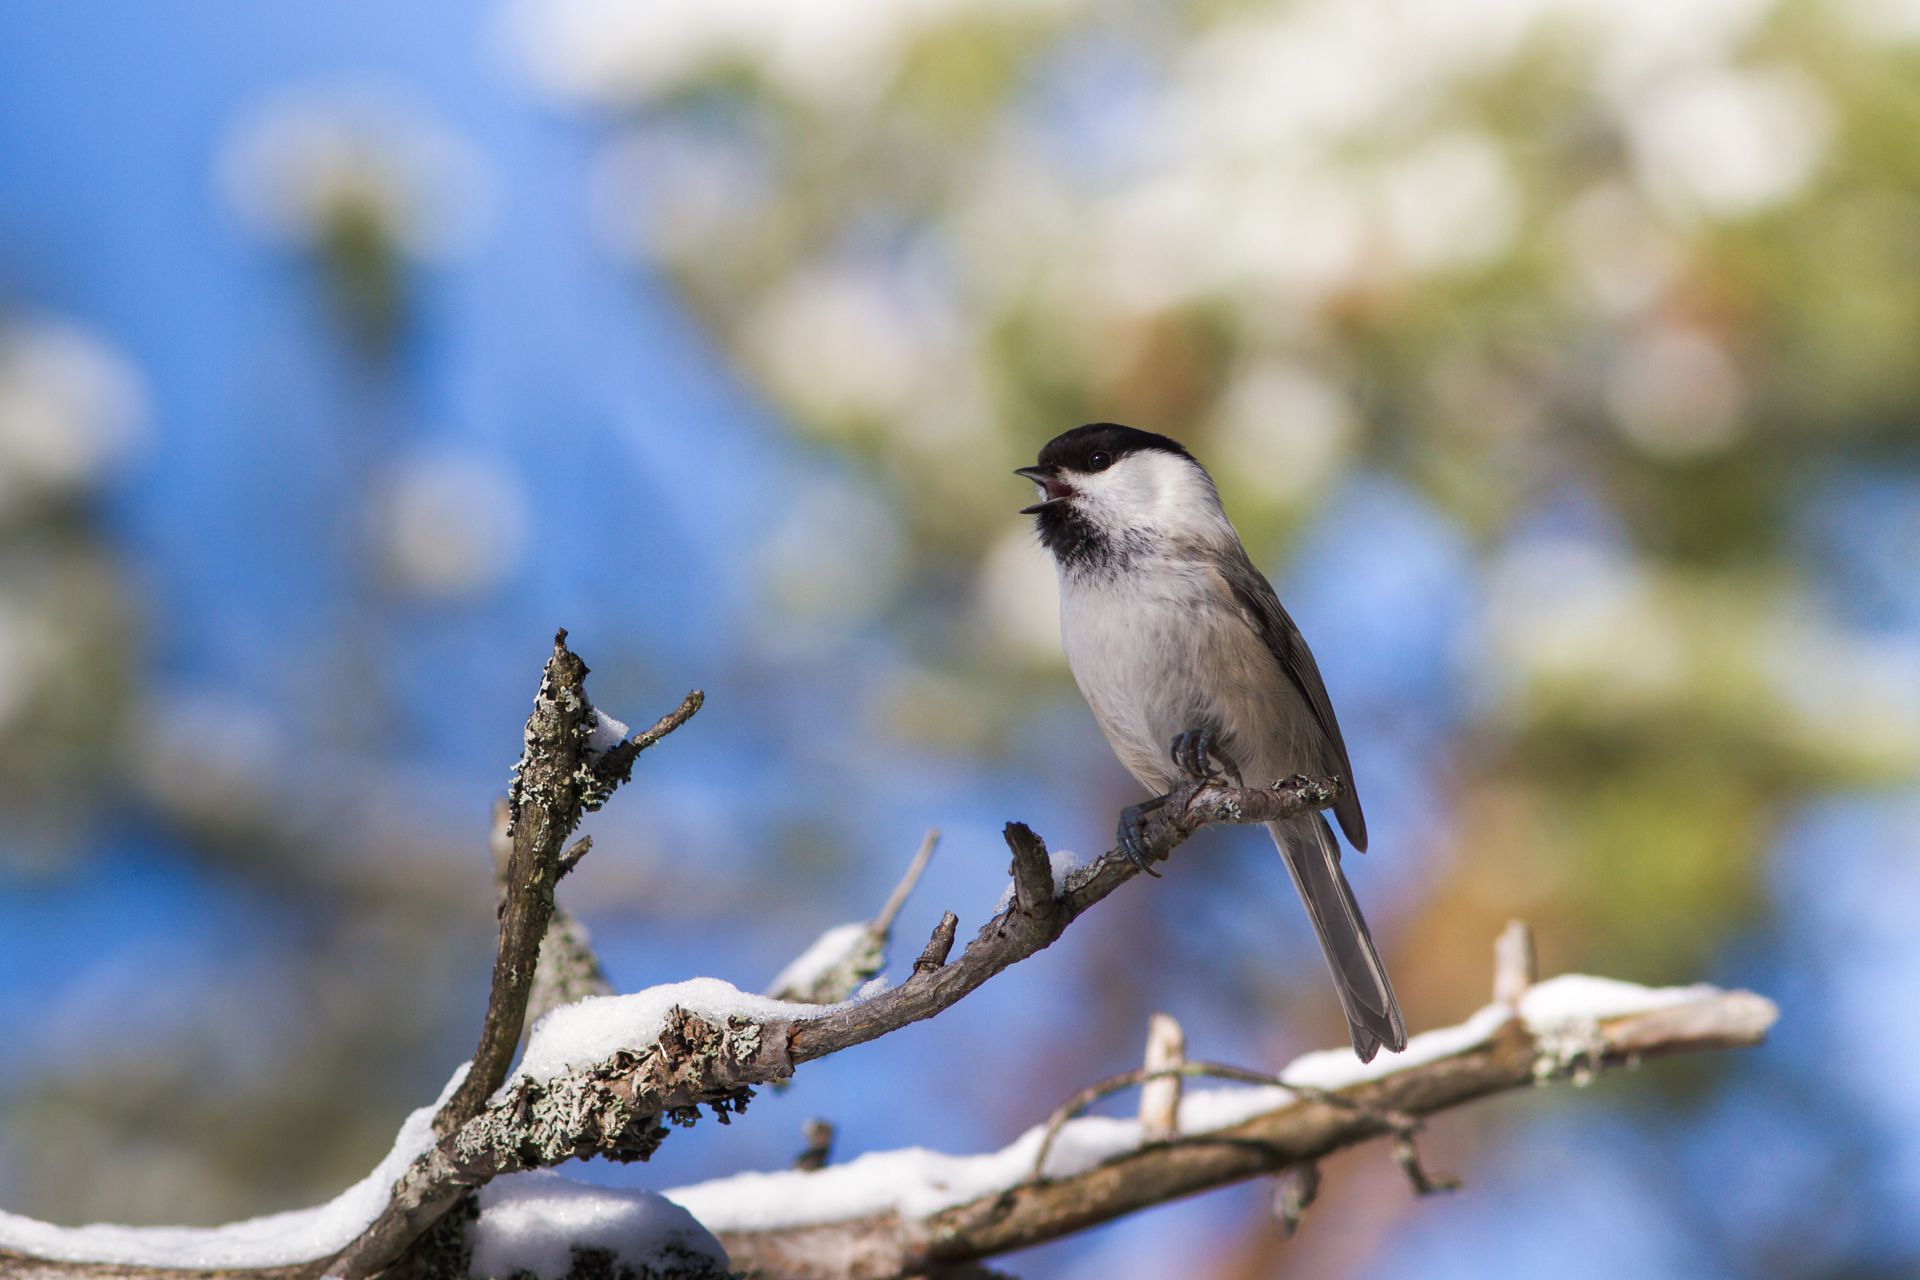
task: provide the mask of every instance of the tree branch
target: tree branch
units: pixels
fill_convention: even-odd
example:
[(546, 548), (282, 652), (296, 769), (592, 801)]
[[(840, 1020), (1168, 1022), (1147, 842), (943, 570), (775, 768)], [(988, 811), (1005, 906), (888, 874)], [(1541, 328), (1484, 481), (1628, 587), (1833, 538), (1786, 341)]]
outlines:
[[(828, 1017), (794, 1024), (791, 1031), (791, 1060), (796, 1064), (820, 1058), (938, 1014), (1006, 968), (1049, 946), (1080, 915), (1141, 871), (1115, 850), (1068, 876), (1064, 885), (1052, 885), (1044, 842), (1021, 823), (1009, 823), (1006, 836), (1017, 870), (1015, 903), (987, 923), (957, 961), (916, 971), (903, 985)], [(1270, 788), (1235, 789), (1208, 782), (1183, 786), (1149, 817), (1144, 836), (1149, 861), (1161, 861), (1199, 829), (1209, 824), (1267, 822), (1330, 807), (1344, 791), (1340, 781), (1295, 777)], [(1039, 887), (1043, 871), (1051, 888), (1043, 893)]]
[[(1312, 1163), (1335, 1151), (1400, 1130), (1408, 1118), (1423, 1117), (1499, 1092), (1666, 1054), (1759, 1044), (1778, 1013), (1771, 1003), (1749, 992), (1720, 992), (1683, 1004), (1601, 1020), (1580, 1031), (1586, 1048), (1578, 1064), (1569, 1062), (1558, 1044), (1565, 1032), (1536, 1028), (1514, 1015), (1476, 1045), (1331, 1092), (1300, 1090), (1272, 1110), (1227, 1128), (1141, 1145), (1078, 1175), (1050, 1180), (1032, 1179), (915, 1220), (888, 1211), (861, 1219), (776, 1229), (717, 1231), (734, 1267), (787, 1280), (885, 1280), (928, 1273), (1022, 1249), (1199, 1191)], [(1183, 1074), (1241, 1074), (1195, 1062)], [(1427, 1190), (1444, 1187), (1440, 1175), (1421, 1175)], [(1130, 1075), (1143, 1080), (1158, 1073), (1142, 1071)]]
[[(565, 647), (562, 630), (542, 681), (512, 793), (513, 837), (493, 993), (475, 1066), (434, 1120), (438, 1144), (418, 1157), (396, 1183), (387, 1206), (344, 1251), (328, 1259), (243, 1274), (287, 1280), (361, 1280), (385, 1272), (468, 1191), (501, 1174), (596, 1155), (622, 1160), (645, 1159), (665, 1135), (660, 1117), (690, 1124), (702, 1104), (722, 1117), (743, 1106), (752, 1085), (785, 1080), (797, 1066), (934, 1016), (1003, 970), (1050, 944), (1072, 921), (1140, 871), (1132, 862), (1112, 851), (1053, 885), (1044, 842), (1021, 824), (1008, 824), (1008, 840), (1022, 871), (1023, 897), (985, 925), (956, 961), (946, 962), (957, 921), (948, 912), (905, 984), (817, 1018), (731, 1020), (724, 1029), (677, 1008), (656, 1043), (622, 1051), (594, 1068), (538, 1084), (525, 1079), (496, 1098), (521, 1030), (540, 940), (548, 924), (565, 841), (586, 807), (609, 794), (637, 751), (684, 722), (701, 704), (697, 691), (651, 730), (593, 760), (585, 745), (597, 717), (584, 693), (585, 665)], [(1150, 859), (1156, 862), (1208, 822), (1259, 822), (1327, 808), (1340, 796), (1340, 783), (1297, 777), (1272, 788), (1239, 790), (1204, 782), (1181, 788), (1152, 816), (1144, 833)], [(88, 1275), (212, 1276), (214, 1272), (77, 1264)]]

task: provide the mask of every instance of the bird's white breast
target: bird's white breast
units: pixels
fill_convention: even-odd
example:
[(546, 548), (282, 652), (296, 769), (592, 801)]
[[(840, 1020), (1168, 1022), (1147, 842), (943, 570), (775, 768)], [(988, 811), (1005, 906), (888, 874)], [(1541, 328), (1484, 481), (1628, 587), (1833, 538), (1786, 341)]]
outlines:
[(1226, 745), (1248, 785), (1261, 785), (1309, 767), (1300, 744), (1277, 726), (1305, 724), (1300, 696), (1232, 599), (1231, 590), (1206, 559), (1162, 553), (1139, 555), (1120, 574), (1061, 572), (1062, 643), (1072, 673), (1116, 755), (1141, 784), (1158, 795), (1184, 781), (1170, 758), (1170, 742), (1179, 734), (1210, 723), (1224, 729)]

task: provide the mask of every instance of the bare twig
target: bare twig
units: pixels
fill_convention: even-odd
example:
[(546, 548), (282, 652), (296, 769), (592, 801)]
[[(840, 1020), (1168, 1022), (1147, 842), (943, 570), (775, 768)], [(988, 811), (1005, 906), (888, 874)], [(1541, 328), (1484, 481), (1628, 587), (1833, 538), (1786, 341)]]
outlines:
[(1279, 1174), (1272, 1200), (1272, 1213), (1286, 1236), (1290, 1238), (1296, 1233), (1306, 1211), (1316, 1200), (1321, 1182), (1321, 1171), (1317, 1161), (1308, 1161), (1288, 1167)]
[[(1009, 824), (1009, 846), (1029, 850), (1031, 910), (1017, 901), (987, 923), (957, 959), (929, 971), (916, 965), (915, 979), (828, 1017), (793, 1024), (791, 1051), (795, 1064), (823, 1057), (940, 1013), (998, 973), (1051, 944), (1071, 922), (1141, 871), (1116, 850), (1075, 871), (1048, 896), (1035, 892), (1041, 867), (1052, 877), (1043, 842), (1021, 823)], [(1150, 861), (1160, 861), (1201, 827), (1216, 822), (1249, 823), (1281, 819), (1330, 807), (1343, 792), (1339, 781), (1296, 777), (1272, 788), (1233, 789), (1210, 782), (1191, 784), (1174, 792), (1168, 803), (1150, 815), (1143, 834)]]
[(830, 1158), (832, 1145), (835, 1137), (835, 1126), (826, 1120), (815, 1118), (808, 1120), (803, 1127), (803, 1136), (807, 1145), (794, 1159), (793, 1166), (796, 1170), (812, 1172), (825, 1168)]
[(1014, 885), (1014, 906), (1023, 915), (1038, 916), (1047, 911), (1056, 892), (1048, 852), (1043, 841), (1022, 823), (1008, 823), (1004, 830), (1004, 837), (1013, 855), (1010, 871)]
[(1496, 1002), (1514, 1004), (1537, 979), (1537, 963), (1534, 939), (1530, 928), (1522, 921), (1516, 919), (1510, 921), (1494, 943), (1495, 969), (1493, 997)]
[(566, 631), (558, 631), (525, 732), (525, 745), (509, 796), (511, 842), (493, 981), (481, 1035), (467, 1079), (436, 1115), (434, 1130), (444, 1137), (478, 1113), (485, 1099), (502, 1084), (521, 1035), (538, 952), (551, 915), (562, 846), (580, 819), (586, 730), (591, 708), (583, 689), (588, 667), (565, 645)]
[(1045, 1124), (1041, 1143), (1035, 1157), (1030, 1178), (1036, 1182), (1044, 1179), (1044, 1167), (1060, 1129), (1100, 1099), (1132, 1087), (1146, 1085), (1160, 1080), (1204, 1077), (1265, 1086), (1278, 1086), (1281, 1082), (1274, 1075), (1217, 1063), (1198, 1061), (1183, 1061), (1165, 1066), (1147, 1066), (1086, 1086), (1072, 1095), (1051, 1114)]
[[(587, 928), (556, 900), (540, 950), (523, 1020), (524, 1029), (550, 1010), (586, 997), (611, 994), (613, 990), (593, 950)], [(489, 843), (494, 857), (500, 914), (504, 917), (507, 900), (507, 870), (512, 851), (512, 810), (504, 796), (495, 802)], [(582, 836), (561, 857), (558, 876), (567, 874), (591, 848), (591, 836)]]
[(1394, 1133), (1392, 1150), (1395, 1161), (1401, 1167), (1414, 1193), (1421, 1197), (1459, 1190), (1463, 1184), (1458, 1177), (1445, 1173), (1429, 1173), (1423, 1165), (1414, 1138), (1414, 1130), (1410, 1128)]
[[(451, 1149), (486, 1108), (488, 1098), (501, 1088), (523, 1030), (541, 948), (554, 912), (554, 887), (570, 863), (561, 851), (584, 811), (603, 801), (628, 775), (639, 751), (690, 718), (704, 700), (697, 690), (650, 731), (594, 760), (586, 742), (597, 717), (583, 687), (588, 668), (567, 646), (564, 628), (556, 636), (524, 735), (525, 743), (508, 799), (511, 838), (493, 981), (479, 1044), (465, 1080), (435, 1117), (434, 1131)], [(334, 1265), (330, 1274), (354, 1280), (383, 1270), (468, 1188), (485, 1181), (462, 1180), (470, 1163), (448, 1157), (447, 1165), (462, 1176), (424, 1174), (416, 1191), (403, 1195), (398, 1186), (388, 1207)]]
[[(1165, 1141), (1178, 1133), (1178, 1110), (1182, 1092), (1182, 1076), (1169, 1070), (1185, 1064), (1185, 1037), (1179, 1022), (1168, 1014), (1156, 1012), (1150, 1016), (1148, 1034), (1143, 1066), (1150, 1076), (1142, 1086), (1138, 1109), (1138, 1117), (1144, 1141)], [(1152, 1079), (1154, 1072), (1168, 1073)]]
[(945, 964), (955, 939), (958, 921), (953, 912), (947, 911), (943, 916), (930, 937), (928, 944), (914, 964), (913, 969), (916, 978), (938, 969)]
[(875, 917), (870, 927), (883, 936), (889, 933), (893, 921), (917, 884), (940, 841), (941, 834), (938, 828), (929, 828), (905, 874), (890, 896), (879, 915)]
[(597, 771), (606, 783), (604, 791), (588, 803), (588, 809), (597, 809), (614, 788), (629, 780), (632, 766), (640, 753), (656, 744), (688, 721), (704, 705), (704, 693), (699, 689), (688, 693), (677, 708), (663, 716), (648, 730), (612, 748), (597, 762)]

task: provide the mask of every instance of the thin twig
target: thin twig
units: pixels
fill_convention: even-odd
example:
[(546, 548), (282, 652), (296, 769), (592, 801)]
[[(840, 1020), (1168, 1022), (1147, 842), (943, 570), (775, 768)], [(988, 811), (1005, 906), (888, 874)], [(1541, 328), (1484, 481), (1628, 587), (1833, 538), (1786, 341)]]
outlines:
[(937, 970), (944, 966), (955, 940), (958, 922), (957, 917), (952, 911), (944, 912), (940, 921), (934, 930), (925, 949), (913, 966), (914, 976), (920, 976)]
[(1190, 1061), (1159, 1068), (1144, 1067), (1086, 1086), (1069, 1097), (1048, 1118), (1030, 1176), (1031, 1181), (1044, 1181), (1044, 1164), (1061, 1129), (1097, 1101), (1120, 1091), (1155, 1080), (1171, 1078), (1205, 1077), (1259, 1085), (1284, 1087), (1295, 1093), (1299, 1091), (1283, 1085), (1274, 1075), (1218, 1063)]
[(828, 1164), (836, 1131), (833, 1124), (823, 1119), (813, 1117), (803, 1125), (803, 1136), (807, 1145), (795, 1158), (792, 1167), (797, 1170), (811, 1172), (820, 1170)]
[[(1018, 901), (987, 923), (957, 959), (928, 972), (916, 971), (916, 979), (827, 1017), (796, 1023), (791, 1028), (792, 1061), (799, 1064), (843, 1050), (942, 1012), (1006, 968), (1051, 945), (1075, 919), (1139, 873), (1141, 868), (1115, 849), (1044, 894), (1036, 892), (1041, 869), (1052, 883), (1043, 842), (1022, 824), (1013, 823), (1008, 837), (1031, 851), (1031, 906), (1024, 910)], [(1296, 777), (1270, 788), (1233, 789), (1206, 782), (1181, 787), (1148, 820), (1142, 834), (1150, 861), (1160, 861), (1198, 830), (1212, 822), (1239, 823), (1283, 819), (1331, 807), (1344, 791), (1338, 781)]]
[(1515, 1004), (1537, 979), (1537, 963), (1535, 943), (1531, 930), (1523, 921), (1515, 919), (1510, 921), (1494, 942), (1495, 964), (1493, 998), (1498, 1003)]
[[(554, 885), (572, 864), (562, 849), (585, 811), (603, 801), (628, 775), (637, 752), (686, 721), (704, 700), (697, 690), (646, 733), (596, 761), (590, 757), (586, 737), (597, 716), (585, 691), (586, 664), (566, 646), (567, 631), (559, 629), (524, 733), (524, 746), (508, 799), (510, 841), (493, 979), (479, 1043), (465, 1079), (434, 1118), (434, 1133), (447, 1143), (485, 1112), (489, 1098), (501, 1088), (522, 1034), (542, 946), (555, 910)], [(417, 1198), (395, 1196), (386, 1209), (332, 1265), (328, 1274), (358, 1280), (385, 1269), (475, 1182), (428, 1179)], [(572, 862), (586, 851), (574, 846)], [(621, 761), (612, 758), (631, 746)]]
[(1296, 1233), (1306, 1211), (1316, 1200), (1321, 1184), (1321, 1173), (1318, 1161), (1309, 1160), (1289, 1167), (1279, 1174), (1271, 1205), (1272, 1213), (1286, 1236), (1290, 1238)]
[(1023, 915), (1037, 917), (1048, 912), (1058, 889), (1053, 882), (1049, 855), (1043, 840), (1023, 823), (1007, 823), (1003, 835), (1013, 855), (1010, 871), (1014, 884), (1014, 906)]
[[(1182, 1095), (1182, 1076), (1172, 1075), (1142, 1083), (1137, 1115), (1144, 1138), (1149, 1141), (1165, 1141), (1179, 1133), (1178, 1111)], [(1180, 1023), (1170, 1015), (1157, 1011), (1150, 1016), (1143, 1066), (1148, 1071), (1161, 1070), (1182, 1064), (1185, 1060), (1185, 1035)]]
[(894, 919), (912, 892), (942, 837), (938, 828), (929, 828), (903, 878), (896, 886), (879, 915), (871, 922), (870, 929), (884, 938), (888, 935)]

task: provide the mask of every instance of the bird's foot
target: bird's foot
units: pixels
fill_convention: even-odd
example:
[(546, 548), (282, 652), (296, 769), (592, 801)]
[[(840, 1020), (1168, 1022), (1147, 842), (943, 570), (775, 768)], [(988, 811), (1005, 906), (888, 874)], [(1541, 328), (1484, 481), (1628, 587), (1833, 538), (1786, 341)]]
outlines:
[(1158, 878), (1159, 873), (1153, 870), (1146, 835), (1149, 815), (1166, 804), (1170, 796), (1163, 795), (1139, 804), (1128, 806), (1120, 812), (1116, 835), (1117, 848), (1135, 865), (1147, 874)]
[(1186, 731), (1174, 737), (1170, 745), (1170, 757), (1183, 774), (1193, 782), (1230, 779), (1236, 786), (1241, 785), (1239, 768), (1221, 745), (1219, 731), (1209, 725)]

